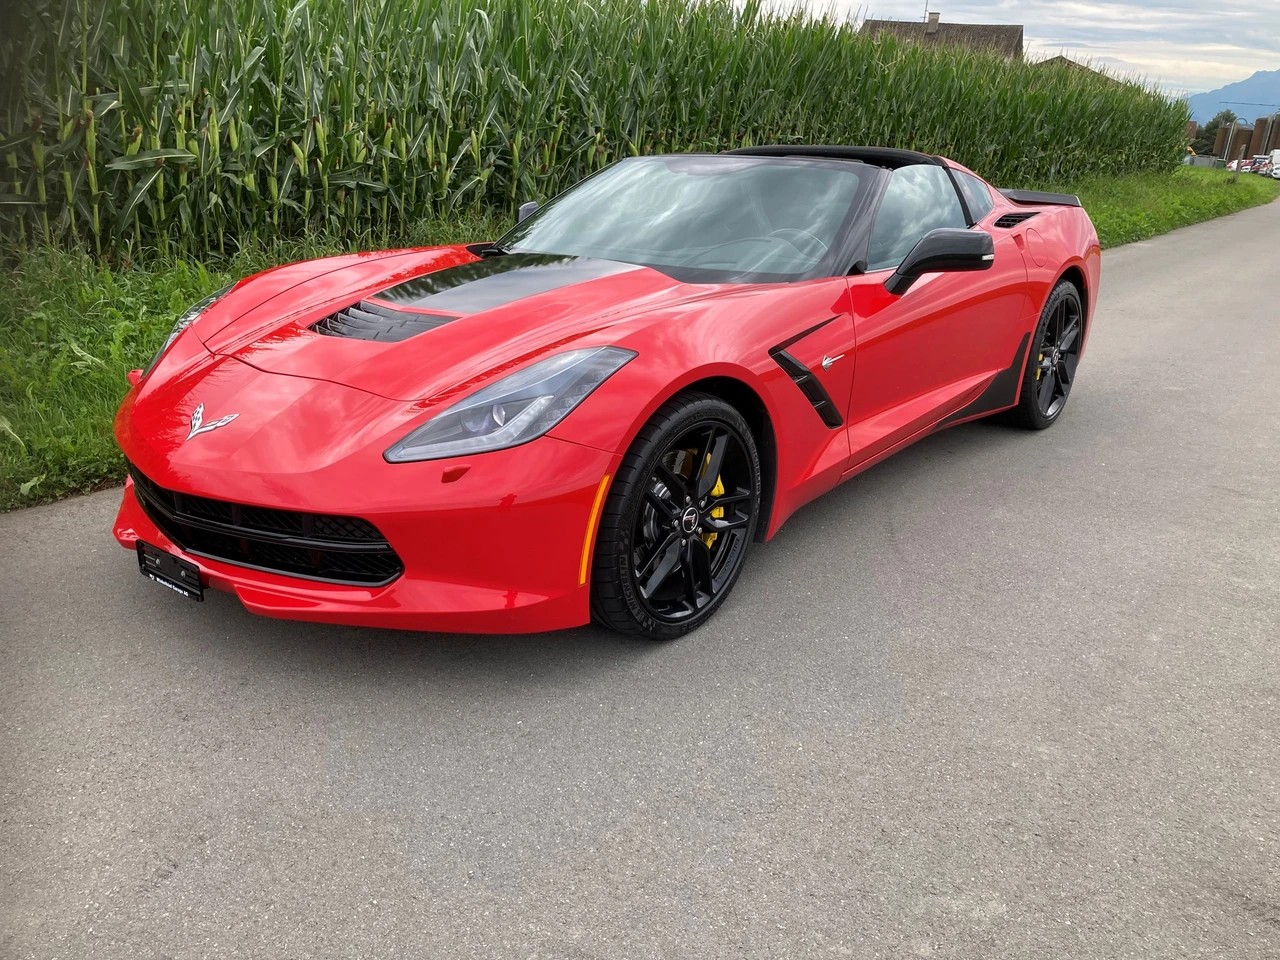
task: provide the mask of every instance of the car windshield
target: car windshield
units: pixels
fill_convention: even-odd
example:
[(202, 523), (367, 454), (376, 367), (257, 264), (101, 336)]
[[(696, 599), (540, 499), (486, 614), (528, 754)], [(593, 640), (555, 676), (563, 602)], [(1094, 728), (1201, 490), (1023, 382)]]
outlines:
[(817, 276), (838, 243), (854, 205), (871, 181), (871, 168), (848, 161), (727, 156), (671, 155), (625, 159), (580, 183), (515, 227), (499, 243), (507, 253), (544, 253), (598, 258), (646, 265), (691, 282), (779, 282)]

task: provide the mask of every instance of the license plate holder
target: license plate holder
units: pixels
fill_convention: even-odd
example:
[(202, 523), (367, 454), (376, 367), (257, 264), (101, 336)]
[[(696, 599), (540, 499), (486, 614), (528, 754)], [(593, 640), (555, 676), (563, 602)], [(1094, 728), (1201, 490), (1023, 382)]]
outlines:
[(140, 574), (183, 596), (196, 601), (203, 601), (204, 595), (199, 569), (196, 565), (160, 548), (139, 540), (135, 542)]

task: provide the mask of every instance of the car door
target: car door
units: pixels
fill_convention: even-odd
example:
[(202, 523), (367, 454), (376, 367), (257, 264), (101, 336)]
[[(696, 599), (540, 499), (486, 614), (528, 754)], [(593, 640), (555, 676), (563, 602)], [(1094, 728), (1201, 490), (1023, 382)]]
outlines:
[[(999, 370), (1009, 366), (1018, 341), (1014, 333), (1026, 310), (1026, 270), (1020, 253), (1010, 240), (980, 221), (972, 225), (950, 173), (941, 165), (919, 164), (894, 169), (872, 223), (864, 273), (850, 278), (851, 308), (857, 343), (857, 366), (848, 414), (852, 469), (902, 443), (973, 399)], [(942, 227), (988, 230), (996, 243), (992, 267), (986, 271), (924, 274), (901, 296), (888, 293), (884, 284), (912, 248), (928, 231)]]

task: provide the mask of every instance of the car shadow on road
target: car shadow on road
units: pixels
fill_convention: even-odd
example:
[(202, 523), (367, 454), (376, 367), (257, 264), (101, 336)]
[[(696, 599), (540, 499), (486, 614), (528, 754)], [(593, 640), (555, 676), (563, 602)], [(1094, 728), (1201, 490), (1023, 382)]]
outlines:
[(800, 509), (787, 522), (781, 533), (788, 539), (810, 536), (821, 530), (821, 537), (829, 536), (833, 524), (850, 542), (867, 542), (862, 525), (878, 520), (884, 510), (906, 507), (918, 512), (937, 508), (939, 496), (964, 495), (985, 484), (1001, 482), (1002, 476), (992, 461), (1004, 450), (1016, 450), (1036, 435), (999, 422), (977, 421), (929, 435), (850, 479)]
[[(452, 635), (338, 626), (274, 620), (250, 614), (231, 596), (211, 592), (205, 604), (185, 606), (177, 627), (195, 655), (212, 649), (257, 670), (340, 676), (351, 680), (360, 675), (467, 683), (508, 679), (525, 685), (633, 668), (654, 656), (673, 657), (673, 652), (700, 640), (730, 644), (722, 626), (732, 623), (731, 608), (743, 602), (744, 595), (734, 596), (713, 622), (684, 641), (657, 643), (627, 637), (593, 626), (533, 635)], [(787, 524), (785, 536), (755, 549), (739, 588), (740, 594), (769, 590), (776, 576), (794, 576), (817, 552), (846, 549), (875, 539), (881, 510), (887, 505), (915, 497), (914, 507), (936, 487), (938, 469), (953, 469), (959, 475), (971, 475), (971, 467), (987, 458), (992, 448), (1015, 442), (1026, 433), (991, 424), (966, 425), (928, 438), (848, 482), (797, 513)]]
[[(524, 682), (607, 670), (656, 652), (660, 645), (626, 637), (592, 626), (541, 634), (519, 635), (441, 634), (284, 621), (260, 617), (246, 611), (232, 596), (210, 594), (200, 618), (220, 624), (213, 641), (222, 653), (236, 659), (247, 658), (260, 668), (351, 677), (369, 674), (407, 679), (446, 678), (456, 681), (507, 679)], [(201, 630), (191, 637), (194, 647), (205, 646), (211, 639)]]

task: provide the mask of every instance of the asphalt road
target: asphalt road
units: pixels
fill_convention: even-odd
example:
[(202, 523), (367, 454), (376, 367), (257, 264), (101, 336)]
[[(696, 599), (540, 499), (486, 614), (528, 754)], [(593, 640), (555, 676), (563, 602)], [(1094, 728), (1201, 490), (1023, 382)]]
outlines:
[(1280, 957), (1280, 313), (1280, 203), (1106, 254), (1101, 308), (1068, 412), (1047, 434), (975, 424), (932, 437), (805, 509), (753, 556), (734, 596), (708, 629), (669, 646), (644, 646), (590, 629), (533, 638), (454, 638), (296, 625), (254, 618), (221, 594), (193, 605), (145, 581), (108, 535), (117, 491), (0, 517), (0, 958), (272, 957), (646, 958), (799, 957)]

